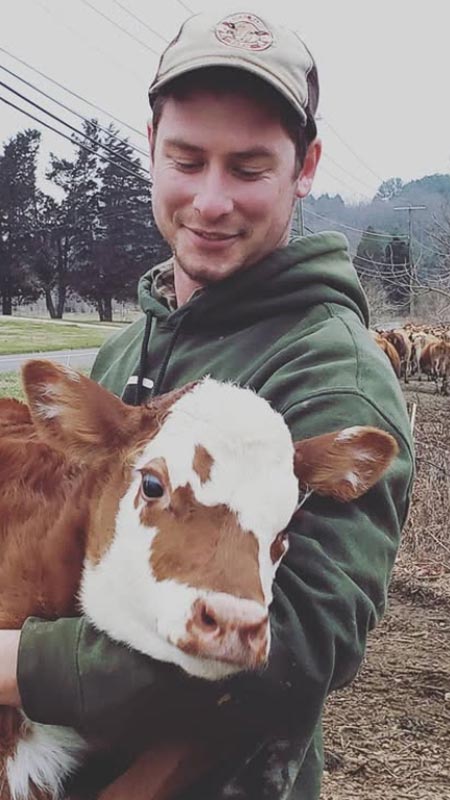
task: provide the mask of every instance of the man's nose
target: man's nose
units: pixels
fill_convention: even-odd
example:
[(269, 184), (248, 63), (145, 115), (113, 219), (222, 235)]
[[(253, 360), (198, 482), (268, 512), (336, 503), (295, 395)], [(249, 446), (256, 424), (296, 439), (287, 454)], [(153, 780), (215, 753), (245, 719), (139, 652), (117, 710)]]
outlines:
[(230, 214), (233, 209), (233, 200), (227, 187), (225, 177), (215, 171), (211, 171), (204, 175), (193, 202), (193, 207), (201, 216), (206, 221), (214, 221), (225, 215)]

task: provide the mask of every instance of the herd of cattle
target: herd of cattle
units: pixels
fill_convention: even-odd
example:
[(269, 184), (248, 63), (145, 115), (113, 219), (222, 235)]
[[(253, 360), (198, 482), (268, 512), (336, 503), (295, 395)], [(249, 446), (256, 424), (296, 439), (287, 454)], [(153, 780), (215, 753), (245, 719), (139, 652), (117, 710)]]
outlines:
[(397, 376), (404, 379), (406, 384), (413, 377), (421, 382), (423, 375), (435, 382), (437, 393), (448, 395), (448, 384), (450, 376), (450, 326), (441, 324), (433, 326), (418, 325), (408, 322), (403, 327), (390, 330), (375, 329), (371, 332), (376, 343), (381, 347), (388, 357)]

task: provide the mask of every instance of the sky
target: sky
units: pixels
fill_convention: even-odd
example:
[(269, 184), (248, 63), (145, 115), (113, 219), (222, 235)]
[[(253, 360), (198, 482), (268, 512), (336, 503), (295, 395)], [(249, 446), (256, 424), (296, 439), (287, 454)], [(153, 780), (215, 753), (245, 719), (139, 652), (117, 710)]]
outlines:
[[(325, 151), (312, 193), (341, 194), (348, 202), (368, 203), (382, 181), (394, 176), (406, 181), (429, 174), (450, 172), (450, 102), (448, 92), (450, 69), (450, 49), (448, 39), (450, 4), (443, 0), (414, 3), (409, 0), (281, 0), (250, 0), (240, 5), (208, 0), (53, 0), (0, 0), (0, 64), (85, 116), (95, 116), (106, 126), (111, 118), (87, 106), (86, 99), (137, 129), (135, 133), (123, 128), (133, 145), (146, 150), (145, 129), (148, 116), (147, 90), (162, 51), (191, 10), (217, 9), (220, 15), (232, 10), (249, 10), (293, 27), (304, 38), (318, 65), (321, 92), (318, 127)], [(25, 127), (42, 126), (0, 102), (0, 144)], [(81, 122), (1, 69), (1, 80), (77, 127)], [(43, 175), (50, 151), (70, 158), (72, 146), (57, 135), (45, 131), (40, 166)], [(0, 95), (54, 125), (52, 121), (0, 85)], [(84, 98), (74, 98), (16, 60), (18, 58)], [(114, 27), (107, 16), (131, 34)]]

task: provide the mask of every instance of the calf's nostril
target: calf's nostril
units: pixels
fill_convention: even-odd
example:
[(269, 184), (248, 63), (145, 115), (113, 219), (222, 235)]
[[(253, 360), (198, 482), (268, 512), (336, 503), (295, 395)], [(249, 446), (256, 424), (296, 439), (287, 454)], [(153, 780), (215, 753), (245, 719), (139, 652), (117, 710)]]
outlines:
[(201, 621), (204, 627), (210, 629), (215, 629), (217, 626), (217, 622), (216, 620), (204, 605), (201, 612)]

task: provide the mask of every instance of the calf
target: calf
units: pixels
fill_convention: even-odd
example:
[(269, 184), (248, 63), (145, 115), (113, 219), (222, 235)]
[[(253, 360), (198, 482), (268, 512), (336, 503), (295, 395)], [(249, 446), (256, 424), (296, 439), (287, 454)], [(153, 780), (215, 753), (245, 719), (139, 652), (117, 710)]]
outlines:
[[(253, 391), (207, 379), (184, 387), (134, 409), (85, 377), (42, 360), (26, 364), (23, 377), (29, 407), (12, 400), (0, 401), (0, 628), (18, 628), (29, 615), (52, 618), (84, 613), (97, 628), (151, 657), (176, 664), (190, 674), (214, 681), (241, 670), (256, 670), (266, 665), (270, 647), (269, 609), (274, 575), (288, 547), (286, 528), (297, 506), (299, 485), (346, 502), (358, 497), (379, 479), (398, 449), (392, 436), (373, 428), (355, 427), (294, 443), (283, 418)], [(19, 710), (0, 709), (0, 771), (3, 777), (2, 800), (48, 800), (59, 797), (65, 777), (81, 764), (89, 746), (75, 731), (31, 723)], [(122, 785), (121, 796), (130, 796)]]

